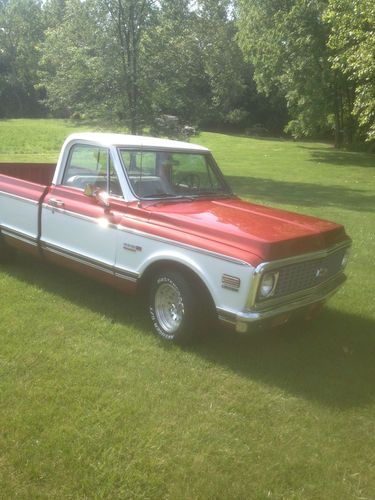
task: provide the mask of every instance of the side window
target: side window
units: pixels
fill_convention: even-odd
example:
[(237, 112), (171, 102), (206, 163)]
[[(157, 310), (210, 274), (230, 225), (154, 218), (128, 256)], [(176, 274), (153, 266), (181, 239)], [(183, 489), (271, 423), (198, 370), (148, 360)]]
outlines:
[(95, 146), (76, 144), (71, 148), (64, 174), (62, 182), (63, 185), (83, 190), (89, 184), (93, 185), (97, 188), (107, 191), (109, 186), (109, 193), (116, 196), (122, 196), (121, 188), (108, 150), (106, 148), (102, 148)]

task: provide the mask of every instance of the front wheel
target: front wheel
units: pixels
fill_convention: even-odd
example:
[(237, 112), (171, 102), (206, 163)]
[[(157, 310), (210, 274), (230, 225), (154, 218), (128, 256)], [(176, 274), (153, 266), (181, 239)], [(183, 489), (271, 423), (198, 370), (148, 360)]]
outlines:
[(179, 343), (185, 343), (190, 341), (195, 335), (197, 331), (200, 314), (200, 306), (197, 297), (199, 295), (195, 290), (195, 295), (191, 283), (181, 272), (170, 270), (156, 273), (151, 281), (149, 308), (152, 321), (155, 329), (158, 334), (165, 339)]

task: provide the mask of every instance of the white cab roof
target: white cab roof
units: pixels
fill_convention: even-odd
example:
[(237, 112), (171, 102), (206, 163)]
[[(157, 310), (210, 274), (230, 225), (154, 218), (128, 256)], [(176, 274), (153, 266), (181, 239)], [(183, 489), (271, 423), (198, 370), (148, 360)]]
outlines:
[(72, 134), (67, 138), (66, 143), (74, 141), (83, 141), (96, 144), (105, 147), (115, 146), (124, 147), (137, 147), (157, 149), (167, 149), (196, 151), (205, 152), (210, 151), (206, 148), (198, 145), (185, 142), (159, 138), (151, 137), (111, 133), (89, 132), (85, 132), (83, 133), (76, 133)]

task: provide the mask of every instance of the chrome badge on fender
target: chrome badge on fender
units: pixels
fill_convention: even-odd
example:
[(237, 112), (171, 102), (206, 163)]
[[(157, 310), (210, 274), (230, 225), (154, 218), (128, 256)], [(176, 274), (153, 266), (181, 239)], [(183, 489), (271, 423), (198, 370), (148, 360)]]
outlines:
[(142, 251), (142, 247), (135, 245), (130, 244), (128, 243), (124, 243), (123, 245), (123, 249), (126, 250), (133, 252), (140, 252)]

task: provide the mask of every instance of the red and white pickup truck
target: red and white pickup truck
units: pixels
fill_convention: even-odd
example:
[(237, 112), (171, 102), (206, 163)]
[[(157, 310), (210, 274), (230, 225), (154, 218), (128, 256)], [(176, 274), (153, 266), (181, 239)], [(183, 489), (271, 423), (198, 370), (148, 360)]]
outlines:
[(15, 248), (27, 251), (111, 284), (126, 292), (141, 291), (149, 296), (149, 310), (156, 332), (166, 339), (180, 341), (189, 340), (199, 329), (211, 311), (222, 321), (232, 324), (238, 331), (278, 325), (295, 318), (310, 318), (345, 280), (344, 270), (351, 241), (341, 225), (319, 219), (245, 202), (233, 194), (208, 149), (188, 143), (146, 137), (97, 133), (80, 133), (69, 136), (62, 147), (57, 166), (48, 164), (0, 164), (0, 253), (5, 257)]

